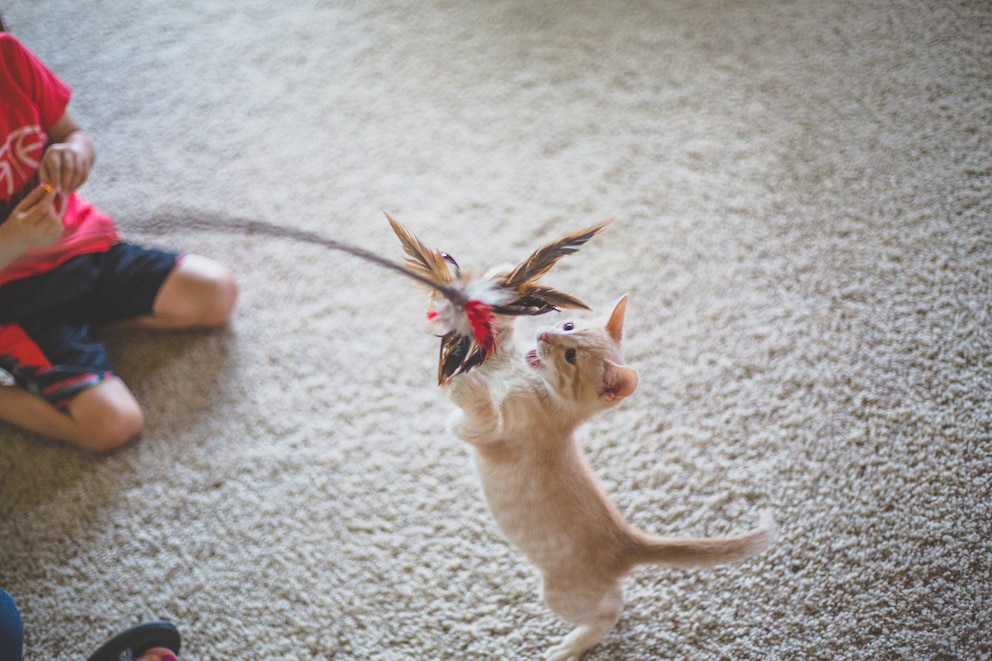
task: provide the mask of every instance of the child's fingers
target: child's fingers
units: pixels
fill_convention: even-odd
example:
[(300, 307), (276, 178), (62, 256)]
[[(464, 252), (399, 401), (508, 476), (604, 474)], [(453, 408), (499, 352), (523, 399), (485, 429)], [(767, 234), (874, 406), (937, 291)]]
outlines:
[(56, 216), (60, 219), (64, 216), (66, 198), (61, 192), (59, 188), (49, 183), (41, 183), (35, 190), (42, 190), (42, 195), (38, 203), (40, 205), (47, 205), (54, 210)]
[(43, 159), (39, 171), (39, 179), (42, 184), (54, 187), (58, 187), (60, 183), (60, 168), (56, 158), (53, 158), (50, 150)]
[(66, 193), (70, 193), (84, 184), (88, 176), (88, 167), (76, 151), (63, 145), (56, 144), (48, 148), (44, 155), (39, 171), (41, 181), (52, 184)]
[(39, 172), (39, 176), (41, 181), (63, 190), (69, 190), (66, 179), (70, 178), (72, 173), (71, 163), (67, 161), (67, 155), (65, 150), (57, 147), (59, 146), (53, 146), (48, 149), (45, 154)]
[(32, 208), (43, 201), (46, 197), (51, 196), (54, 201), (55, 189), (49, 184), (42, 183), (30, 190), (21, 202), (23, 210), (28, 210)]

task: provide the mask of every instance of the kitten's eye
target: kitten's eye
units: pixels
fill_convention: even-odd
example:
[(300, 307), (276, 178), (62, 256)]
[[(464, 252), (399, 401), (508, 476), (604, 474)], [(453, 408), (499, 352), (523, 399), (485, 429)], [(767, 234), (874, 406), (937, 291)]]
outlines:
[(562, 325), (562, 329), (565, 331), (570, 331), (574, 330), (574, 323), (572, 322), (566, 322)]
[(565, 356), (565, 360), (570, 364), (575, 364), (577, 357), (577, 353), (575, 349), (566, 349)]

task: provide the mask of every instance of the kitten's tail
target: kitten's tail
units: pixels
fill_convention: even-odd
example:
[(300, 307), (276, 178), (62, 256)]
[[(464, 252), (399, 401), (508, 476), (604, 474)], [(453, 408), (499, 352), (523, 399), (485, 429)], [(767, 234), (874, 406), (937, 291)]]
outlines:
[(660, 564), (676, 568), (704, 567), (741, 561), (766, 551), (774, 542), (776, 535), (776, 526), (772, 513), (766, 510), (761, 513), (758, 527), (748, 532), (733, 536), (705, 538), (679, 538), (654, 536), (633, 528), (627, 556), (631, 566), (642, 564)]

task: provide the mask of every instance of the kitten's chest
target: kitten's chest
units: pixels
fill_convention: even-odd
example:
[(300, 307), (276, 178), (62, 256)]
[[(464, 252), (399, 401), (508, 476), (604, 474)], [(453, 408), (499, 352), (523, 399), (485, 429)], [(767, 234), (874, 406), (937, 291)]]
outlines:
[(576, 518), (582, 511), (581, 501), (586, 500), (579, 494), (592, 486), (582, 484), (584, 477), (569, 470), (567, 463), (554, 466), (541, 465), (540, 458), (524, 453), (505, 455), (497, 459), (484, 453), (476, 453), (476, 461), (484, 495), (490, 510), (499, 528), (514, 545), (527, 555), (530, 561), (542, 569), (554, 566), (574, 551), (580, 551), (576, 533), (584, 526)]

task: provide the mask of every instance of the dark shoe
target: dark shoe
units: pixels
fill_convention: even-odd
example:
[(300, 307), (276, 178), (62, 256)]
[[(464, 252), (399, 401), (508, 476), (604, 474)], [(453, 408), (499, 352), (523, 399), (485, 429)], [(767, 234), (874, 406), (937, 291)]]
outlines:
[(181, 637), (175, 626), (168, 622), (162, 621), (156, 621), (138, 625), (119, 634), (108, 641), (89, 657), (88, 661), (130, 661), (141, 656), (145, 651), (157, 647), (163, 647), (178, 655), (181, 643)]

